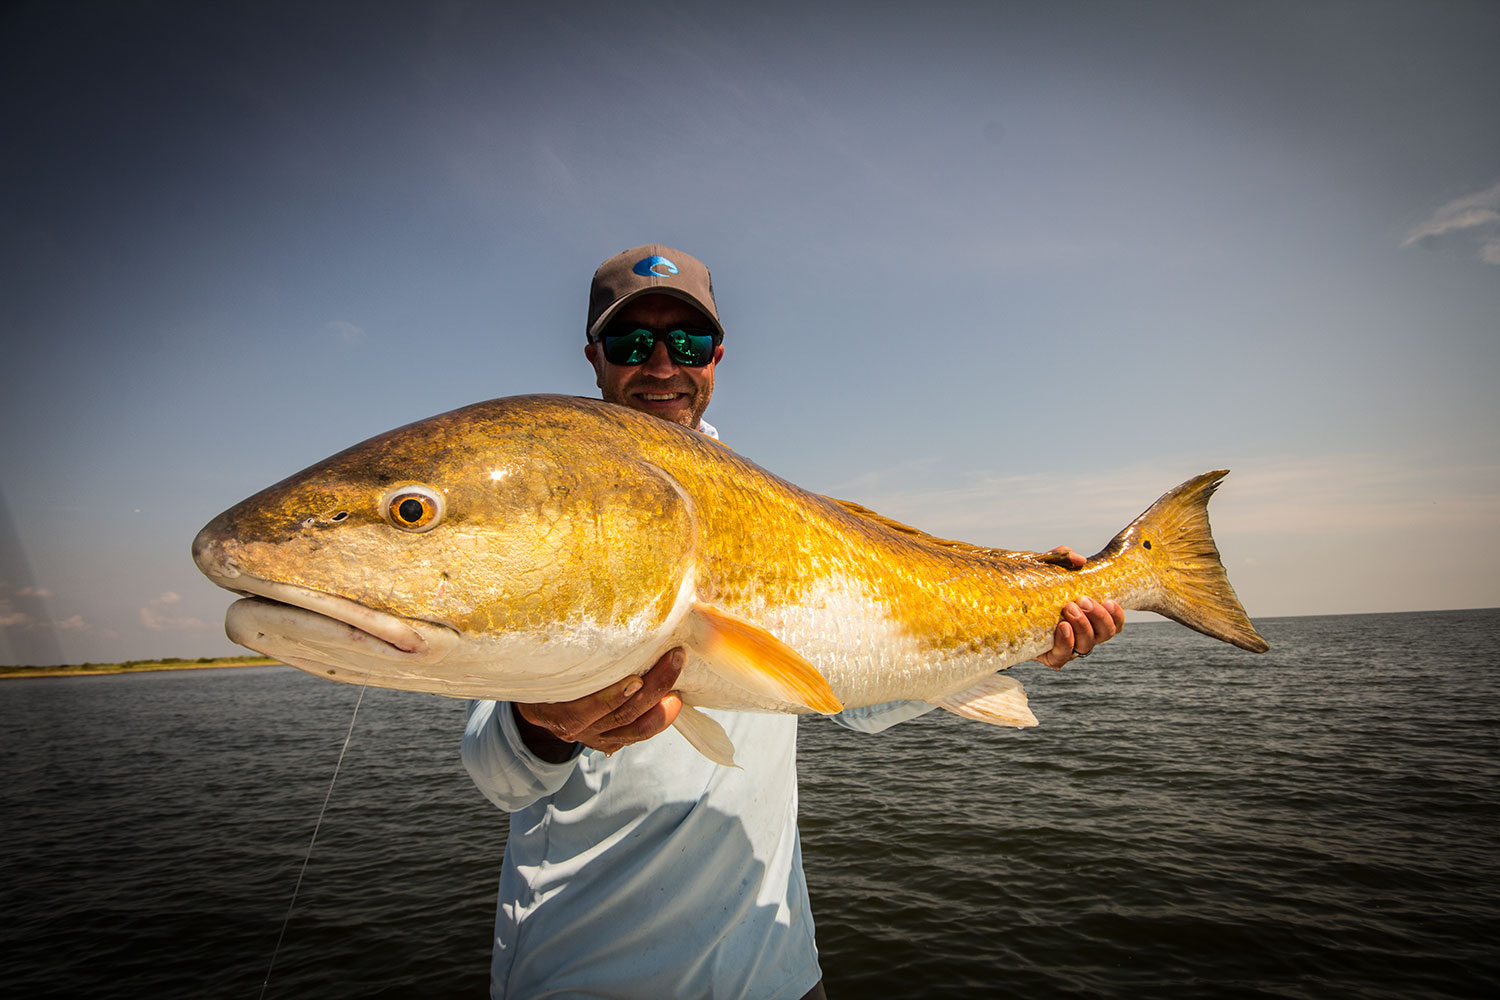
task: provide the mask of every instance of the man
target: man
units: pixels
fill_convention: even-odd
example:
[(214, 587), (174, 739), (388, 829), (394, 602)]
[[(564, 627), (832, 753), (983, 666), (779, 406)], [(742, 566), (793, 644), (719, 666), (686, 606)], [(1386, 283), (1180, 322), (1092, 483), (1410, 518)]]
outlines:
[[(721, 767), (707, 760), (670, 728), (682, 704), (672, 690), (685, 661), (682, 649), (666, 653), (650, 671), (573, 702), (553, 704), (471, 703), (462, 759), (480, 791), (512, 816), (499, 890), (491, 982), (491, 997), (699, 997), (792, 1000), (823, 995), (796, 827), (795, 715), (712, 712), (737, 748), (741, 769)], [(603, 398), (718, 437), (703, 418), (725, 348), (708, 269), (697, 259), (668, 247), (650, 244), (620, 253), (600, 265), (591, 288), (585, 351)], [(1038, 659), (1054, 668), (1089, 651), (1124, 625), (1118, 604), (1081, 599), (1065, 608), (1052, 650)], [(833, 721), (872, 733), (932, 710), (925, 702), (901, 702), (844, 710)]]

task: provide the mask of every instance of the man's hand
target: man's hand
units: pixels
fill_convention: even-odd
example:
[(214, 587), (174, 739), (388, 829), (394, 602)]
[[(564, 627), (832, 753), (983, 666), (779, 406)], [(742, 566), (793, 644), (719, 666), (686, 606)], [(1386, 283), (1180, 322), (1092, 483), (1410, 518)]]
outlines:
[(656, 735), (671, 726), (681, 708), (681, 699), (672, 689), (685, 663), (685, 653), (679, 647), (665, 653), (645, 676), (629, 676), (602, 690), (570, 702), (556, 703), (511, 704), (523, 741), (538, 757), (552, 763), (562, 763), (572, 755), (575, 742), (609, 753)]
[[(1096, 645), (1109, 639), (1124, 627), (1125, 619), (1124, 611), (1117, 602), (1110, 600), (1099, 602), (1085, 596), (1064, 606), (1061, 618), (1054, 632), (1054, 647), (1035, 659), (1054, 669), (1059, 669), (1073, 659), (1088, 655)], [(1080, 568), (1087, 562), (1085, 557), (1066, 546), (1060, 546), (1051, 552), (1068, 556), (1074, 569)]]

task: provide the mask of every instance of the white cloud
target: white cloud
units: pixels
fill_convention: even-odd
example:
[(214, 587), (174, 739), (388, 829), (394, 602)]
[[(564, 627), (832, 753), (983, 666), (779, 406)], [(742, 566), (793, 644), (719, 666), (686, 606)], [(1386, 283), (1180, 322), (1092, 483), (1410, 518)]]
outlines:
[(34, 625), (36, 620), (33, 616), (14, 607), (9, 598), (0, 597), (0, 628), (10, 628), (19, 629), (28, 628)]
[(1456, 199), (1444, 205), (1406, 235), (1401, 244), (1402, 248), (1413, 245), (1462, 247), (1467, 252), (1471, 246), (1478, 259), (1487, 263), (1500, 265), (1500, 182), (1485, 190)]
[(140, 611), (140, 619), (145, 628), (155, 631), (188, 631), (208, 628), (207, 624), (200, 619), (190, 616), (179, 617), (162, 615), (150, 607), (142, 607)]
[[(8, 599), (0, 597), (0, 628), (22, 631), (32, 631), (49, 628), (56, 630), (73, 631), (87, 631), (90, 627), (80, 615), (75, 614), (65, 619), (48, 622), (29, 613), (16, 610)], [(32, 591), (36, 588), (26, 588), (21, 593), (27, 596), (51, 596), (44, 591), (37, 592), (27, 595), (27, 591)]]
[(169, 608), (181, 602), (181, 596), (175, 592), (167, 591), (150, 600), (147, 606), (139, 609), (140, 619), (145, 628), (155, 631), (187, 631), (205, 629), (210, 627), (205, 621), (193, 616), (176, 616), (162, 613), (162, 609)]
[(50, 598), (54, 596), (53, 592), (46, 588), (27, 586), (16, 592), (18, 596), (22, 597), (43, 598)]
[(362, 344), (366, 338), (366, 332), (360, 327), (350, 322), (341, 320), (335, 320), (324, 324), (323, 331), (341, 344), (347, 346), (356, 346)]
[(1335, 459), (1317, 458), (1289, 460), (1251, 471), (1239, 479), (1236, 516), (1243, 531), (1295, 535), (1332, 535), (1387, 534), (1395, 544), (1415, 529), (1451, 531), (1451, 537), (1473, 540), (1486, 525), (1500, 525), (1500, 466), (1489, 464), (1455, 467), (1416, 468), (1376, 456), (1352, 455)]

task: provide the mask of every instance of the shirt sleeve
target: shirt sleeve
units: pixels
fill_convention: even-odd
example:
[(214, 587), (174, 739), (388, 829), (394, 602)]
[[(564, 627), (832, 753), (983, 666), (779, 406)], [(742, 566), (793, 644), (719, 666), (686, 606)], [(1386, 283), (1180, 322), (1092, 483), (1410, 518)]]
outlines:
[(526, 747), (515, 721), (509, 702), (477, 701), (468, 702), (467, 719), (461, 753), (464, 765), (475, 785), (495, 805), (508, 812), (514, 812), (560, 790), (572, 773), (582, 749), (581, 744), (569, 760), (559, 764), (550, 763), (539, 758)]
[(833, 722), (852, 730), (869, 733), (878, 733), (895, 725), (928, 713), (939, 706), (923, 701), (893, 701), (873, 705), (849, 708), (829, 717)]

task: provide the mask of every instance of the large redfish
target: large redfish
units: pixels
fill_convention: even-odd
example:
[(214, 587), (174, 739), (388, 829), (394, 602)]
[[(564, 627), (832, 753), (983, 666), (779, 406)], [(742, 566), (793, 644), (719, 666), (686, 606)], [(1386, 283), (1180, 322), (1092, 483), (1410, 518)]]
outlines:
[(193, 541), (193, 559), (211, 581), (245, 595), (225, 616), (230, 639), (308, 672), (339, 681), (454, 696), (527, 702), (571, 700), (648, 669), (664, 651), (682, 644), (690, 653), (678, 685), (685, 706), (675, 725), (704, 753), (726, 763), (733, 753), (719, 725), (697, 708), (823, 713), (900, 699), (925, 700), (960, 715), (1000, 725), (1035, 725), (1020, 684), (998, 672), (1047, 650), (1063, 604), (1084, 594), (1160, 614), (1250, 651), (1266, 650), (1227, 580), (1211, 535), (1205, 505), (1225, 472), (1201, 474), (1162, 497), (1077, 571), (1044, 554), (998, 550), (935, 538), (860, 507), (803, 491), (697, 432), (605, 402), (556, 396), (521, 396), (475, 404), (371, 438), (268, 488), (213, 519)]

